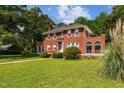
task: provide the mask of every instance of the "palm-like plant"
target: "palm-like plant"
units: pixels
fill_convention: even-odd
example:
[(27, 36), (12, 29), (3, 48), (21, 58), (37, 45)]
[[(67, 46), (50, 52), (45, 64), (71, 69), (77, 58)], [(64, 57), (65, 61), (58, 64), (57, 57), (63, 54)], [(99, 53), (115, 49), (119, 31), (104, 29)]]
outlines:
[(103, 75), (119, 80), (124, 80), (124, 22), (123, 22), (119, 19), (117, 23), (116, 24), (115, 28), (112, 28), (114, 29), (110, 31), (112, 36), (112, 41), (108, 49), (107, 49), (105, 54), (104, 57), (103, 56), (105, 62), (103, 70)]

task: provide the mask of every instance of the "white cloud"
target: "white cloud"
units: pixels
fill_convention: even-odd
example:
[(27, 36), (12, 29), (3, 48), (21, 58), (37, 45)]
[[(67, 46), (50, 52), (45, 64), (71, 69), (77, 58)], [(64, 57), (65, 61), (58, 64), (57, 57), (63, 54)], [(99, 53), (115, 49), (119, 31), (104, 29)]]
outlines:
[(48, 11), (51, 11), (52, 7), (50, 7), (49, 6)]
[(58, 8), (58, 13), (59, 17), (58, 18), (62, 20), (63, 20), (63, 22), (68, 24), (72, 22), (74, 22), (75, 19), (81, 16), (86, 18), (89, 19), (91, 18), (90, 14), (89, 14), (87, 9), (79, 6), (58, 6), (57, 10)]

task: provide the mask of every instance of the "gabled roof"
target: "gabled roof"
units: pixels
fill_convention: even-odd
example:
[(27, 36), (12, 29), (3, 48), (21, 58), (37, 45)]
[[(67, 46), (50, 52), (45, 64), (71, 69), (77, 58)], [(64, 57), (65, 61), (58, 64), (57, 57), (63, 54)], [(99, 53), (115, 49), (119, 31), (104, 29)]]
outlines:
[(89, 26), (78, 24), (72, 24), (74, 25), (70, 25), (57, 28), (53, 29), (43, 33), (44, 35), (47, 34), (53, 33), (62, 32), (65, 30), (69, 30), (79, 28), (85, 28), (89, 33), (93, 34), (92, 31), (87, 27)]

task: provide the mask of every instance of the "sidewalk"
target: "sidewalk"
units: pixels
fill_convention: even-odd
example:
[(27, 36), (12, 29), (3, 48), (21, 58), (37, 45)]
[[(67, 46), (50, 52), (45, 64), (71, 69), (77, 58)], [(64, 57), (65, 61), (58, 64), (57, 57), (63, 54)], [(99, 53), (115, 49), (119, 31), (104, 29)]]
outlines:
[(49, 59), (51, 58), (44, 58), (42, 59), (41, 57), (40, 59), (36, 59), (28, 60), (24, 60), (14, 61), (8, 62), (0, 63), (0, 65), (3, 64), (9, 64), (18, 63), (29, 62), (41, 60)]

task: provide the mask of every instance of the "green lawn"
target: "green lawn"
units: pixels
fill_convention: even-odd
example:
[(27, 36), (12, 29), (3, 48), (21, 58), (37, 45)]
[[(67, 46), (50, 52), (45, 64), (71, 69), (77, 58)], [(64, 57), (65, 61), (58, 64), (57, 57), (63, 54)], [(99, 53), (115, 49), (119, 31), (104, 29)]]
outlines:
[(43, 88), (44, 87), (59, 87), (63, 88), (67, 87), (71, 88), (76, 87), (98, 87), (124, 87), (124, 82), (118, 82), (114, 80), (103, 78), (99, 76), (98, 77), (98, 72), (101, 67), (103, 63), (96, 59), (92, 59), (74, 60), (66, 61), (62, 59), (45, 59), (45, 60), (30, 62), (24, 63), (8, 64), (4, 65), (0, 65), (0, 87), (39, 87)]

